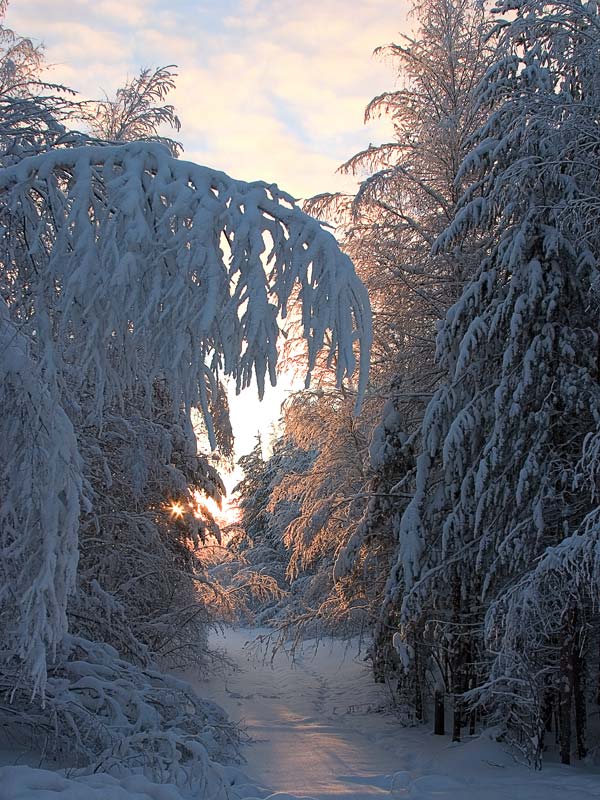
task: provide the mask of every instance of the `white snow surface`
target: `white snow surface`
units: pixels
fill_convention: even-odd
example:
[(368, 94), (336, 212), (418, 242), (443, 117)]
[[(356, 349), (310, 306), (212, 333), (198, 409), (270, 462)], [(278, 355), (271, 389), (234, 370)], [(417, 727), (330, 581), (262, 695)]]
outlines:
[[(252, 740), (245, 749), (246, 766), (221, 768), (234, 800), (296, 800), (301, 797), (322, 800), (402, 800), (598, 800), (600, 796), (600, 769), (589, 767), (565, 767), (553, 764), (537, 773), (519, 764), (488, 735), (452, 745), (449, 737), (435, 737), (424, 727), (402, 727), (397, 717), (383, 711), (388, 698), (383, 687), (373, 684), (368, 667), (356, 648), (325, 639), (317, 648), (314, 641), (304, 643), (294, 662), (282, 651), (274, 659), (258, 654), (245, 644), (256, 639), (257, 629), (226, 629), (223, 636), (212, 642), (224, 649), (236, 668), (205, 681), (190, 672), (185, 677), (195, 684), (200, 694), (221, 704), (235, 721), (242, 723)], [(76, 778), (28, 766), (0, 766), (0, 800), (178, 800), (191, 796), (171, 785), (157, 785), (138, 775), (118, 779), (102, 774)]]
[(159, 785), (151, 782), (141, 775), (133, 775), (127, 778), (117, 779), (105, 774), (101, 774), (73, 779), (67, 778), (56, 772), (23, 766), (9, 766), (0, 768), (0, 800), (181, 800), (182, 796), (174, 785)]
[(305, 642), (294, 663), (282, 651), (273, 659), (256, 656), (246, 644), (257, 637), (256, 629), (226, 630), (223, 638), (213, 640), (213, 645), (220, 645), (236, 665), (236, 671), (215, 677), (208, 683), (196, 683), (199, 693), (218, 702), (234, 720), (243, 723), (252, 741), (244, 752), (248, 762), (243, 768), (251, 784), (234, 786), (239, 797), (266, 797), (283, 800), (290, 796), (307, 796), (324, 800), (367, 800), (392, 797), (413, 800), (587, 800), (600, 799), (600, 770), (590, 767), (566, 767), (551, 764), (539, 773), (519, 764), (490, 736), (478, 737), (457, 745), (447, 737), (434, 736), (426, 726), (402, 727), (397, 717), (382, 711), (390, 699), (385, 688), (374, 683), (364, 655), (338, 641), (324, 640), (315, 651), (315, 641)]

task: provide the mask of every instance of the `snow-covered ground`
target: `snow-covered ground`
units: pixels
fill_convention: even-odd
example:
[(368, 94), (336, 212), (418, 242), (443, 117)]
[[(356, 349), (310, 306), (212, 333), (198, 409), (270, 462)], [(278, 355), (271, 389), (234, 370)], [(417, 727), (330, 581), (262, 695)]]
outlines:
[(324, 641), (315, 651), (314, 643), (306, 643), (294, 663), (282, 652), (272, 660), (254, 656), (244, 644), (257, 636), (256, 630), (227, 630), (224, 637), (212, 642), (221, 646), (236, 665), (238, 670), (197, 684), (200, 693), (215, 700), (226, 709), (234, 720), (243, 722), (253, 741), (246, 749), (246, 774), (259, 789), (237, 787), (240, 794), (263, 796), (273, 792), (310, 796), (325, 800), (357, 800), (390, 797), (422, 800), (588, 800), (600, 798), (600, 769), (551, 765), (538, 774), (519, 764), (490, 738), (480, 738), (454, 746), (448, 737), (435, 737), (423, 728), (403, 728), (393, 716), (376, 711), (387, 701), (383, 688), (374, 684), (363, 660), (339, 642)]
[[(378, 798), (416, 800), (600, 800), (600, 769), (550, 765), (538, 774), (519, 764), (488, 736), (453, 745), (448, 737), (435, 737), (423, 728), (403, 728), (394, 716), (379, 711), (387, 701), (383, 688), (372, 683), (368, 668), (355, 651), (328, 640), (315, 649), (314, 641), (305, 644), (293, 663), (284, 652), (266, 660), (245, 645), (261, 633), (253, 629), (226, 630), (224, 636), (212, 641), (225, 651), (237, 668), (204, 681), (192, 673), (186, 675), (202, 695), (222, 704), (234, 720), (243, 723), (252, 740), (245, 749), (247, 764), (240, 770), (234, 767), (221, 768), (225, 783), (233, 784), (232, 797), (288, 800), (290, 795), (328, 800), (374, 800)], [(23, 766), (0, 766), (0, 800), (181, 800), (192, 796), (170, 785), (156, 785), (141, 776), (117, 779), (102, 774), (72, 780), (55, 772)], [(210, 790), (201, 797), (193, 800), (210, 800)]]

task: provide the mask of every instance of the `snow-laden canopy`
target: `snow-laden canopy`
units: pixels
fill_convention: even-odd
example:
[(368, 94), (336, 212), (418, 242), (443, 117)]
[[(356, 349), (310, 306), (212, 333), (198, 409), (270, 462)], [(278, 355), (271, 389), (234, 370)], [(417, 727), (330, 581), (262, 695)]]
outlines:
[[(15, 607), (5, 609), (18, 625), (6, 652), (18, 653), (37, 686), (45, 684), (45, 651), (54, 648), (66, 630), (65, 603), (75, 578), (77, 518), (86, 481), (77, 452), (89, 429), (100, 430), (109, 408), (125, 408), (132, 397), (150, 409), (157, 380), (165, 383), (175, 409), (201, 407), (214, 442), (208, 404), (215, 398), (215, 378), (222, 373), (233, 377), (239, 390), (249, 385), (254, 375), (262, 395), (266, 376), (275, 383), (281, 320), (297, 298), (308, 355), (308, 376), (326, 339), (339, 381), (353, 373), (359, 360), (358, 398), (367, 380), (371, 325), (368, 295), (333, 236), (295, 206), (293, 199), (273, 185), (235, 181), (223, 173), (172, 158), (160, 144), (132, 143), (118, 146), (87, 146), (59, 149), (33, 156), (0, 171), (0, 292), (4, 301), (2, 322), (7, 338), (15, 337), (23, 357), (12, 359), (13, 345), (0, 351), (0, 374), (11, 374), (0, 396), (6, 400), (4, 425), (23, 438), (19, 447), (0, 450), (0, 557), (5, 595), (15, 596)], [(21, 474), (23, 463), (34, 463), (37, 475), (51, 474), (43, 492), (29, 492)], [(23, 603), (23, 569), (34, 557), (35, 569)]]
[[(254, 372), (261, 395), (266, 375), (275, 383), (279, 323), (294, 292), (298, 288), (310, 372), (328, 330), (339, 380), (355, 371), (355, 341), (360, 340), (360, 390), (367, 378), (370, 337), (370, 316), (367, 295), (348, 258), (341, 253), (333, 236), (295, 206), (292, 198), (273, 185), (236, 181), (221, 172), (171, 158), (159, 144), (136, 143), (119, 146), (60, 149), (30, 158), (0, 173), (2, 256), (10, 281), (21, 292), (22, 320), (35, 314), (38, 340), (46, 350), (47, 366), (56, 365), (50, 351), (58, 345), (65, 360), (77, 362), (80, 382), (94, 381), (99, 408), (143, 376), (149, 385), (157, 374), (169, 376), (173, 395), (189, 406), (198, 402), (206, 413), (206, 376), (221, 371), (235, 378), (238, 388), (248, 387)], [(119, 366), (110, 358), (118, 352)]]

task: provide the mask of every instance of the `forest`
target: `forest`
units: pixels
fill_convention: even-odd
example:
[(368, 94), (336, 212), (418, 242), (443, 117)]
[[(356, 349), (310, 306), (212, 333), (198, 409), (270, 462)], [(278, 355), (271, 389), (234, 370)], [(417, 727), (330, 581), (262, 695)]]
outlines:
[[(371, 690), (384, 728), (445, 753), (474, 753), (481, 742), (509, 756), (524, 794), (487, 787), (450, 767), (443, 780), (394, 760), (384, 788), (339, 796), (361, 800), (381, 793), (400, 798), (593, 798), (600, 792), (600, 17), (596, 0), (415, 0), (409, 33), (381, 47), (394, 87), (369, 101), (364, 119), (386, 119), (393, 138), (349, 155), (339, 170), (356, 178), (355, 193), (323, 193), (301, 202), (273, 183), (242, 181), (184, 159), (177, 109), (168, 100), (178, 78), (175, 66), (142, 69), (112, 96), (90, 101), (47, 79), (43, 47), (7, 26), (8, 0), (0, 2), (0, 724), (0, 800), (246, 800), (261, 795), (245, 776), (249, 733), (216, 702), (210, 676), (229, 675), (235, 658), (216, 643), (215, 632), (241, 627), (257, 635), (264, 661), (306, 664), (305, 645), (359, 648), (363, 681), (345, 707), (373, 722)], [(238, 518), (227, 523), (218, 511), (225, 495), (224, 477), (236, 458), (228, 402), (231, 391), (263, 393), (283, 373), (305, 380), (286, 400), (271, 439), (239, 459)], [(322, 685), (336, 681), (330, 666), (323, 666)], [(330, 796), (306, 783), (301, 795)]]

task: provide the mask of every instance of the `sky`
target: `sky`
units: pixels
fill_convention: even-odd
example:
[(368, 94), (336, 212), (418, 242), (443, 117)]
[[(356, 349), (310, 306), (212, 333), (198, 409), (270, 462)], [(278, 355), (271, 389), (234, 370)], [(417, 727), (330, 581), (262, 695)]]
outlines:
[[(169, 96), (183, 124), (178, 137), (185, 147), (183, 158), (223, 170), (236, 179), (272, 181), (299, 199), (327, 191), (354, 191), (358, 178), (336, 174), (337, 167), (360, 149), (391, 139), (391, 126), (385, 121), (363, 125), (364, 108), (371, 98), (398, 85), (393, 64), (371, 54), (376, 47), (399, 39), (399, 30), (407, 30), (407, 3), (383, 0), (243, 0), (93, 0), (11, 0), (6, 19), (7, 26), (45, 45), (47, 62), (53, 66), (49, 77), (77, 90), (85, 99), (110, 95), (143, 67), (178, 65), (177, 89)], [(260, 407), (249, 394), (232, 403), (238, 455), (251, 450), (258, 428), (266, 437), (285, 391), (268, 391)]]

